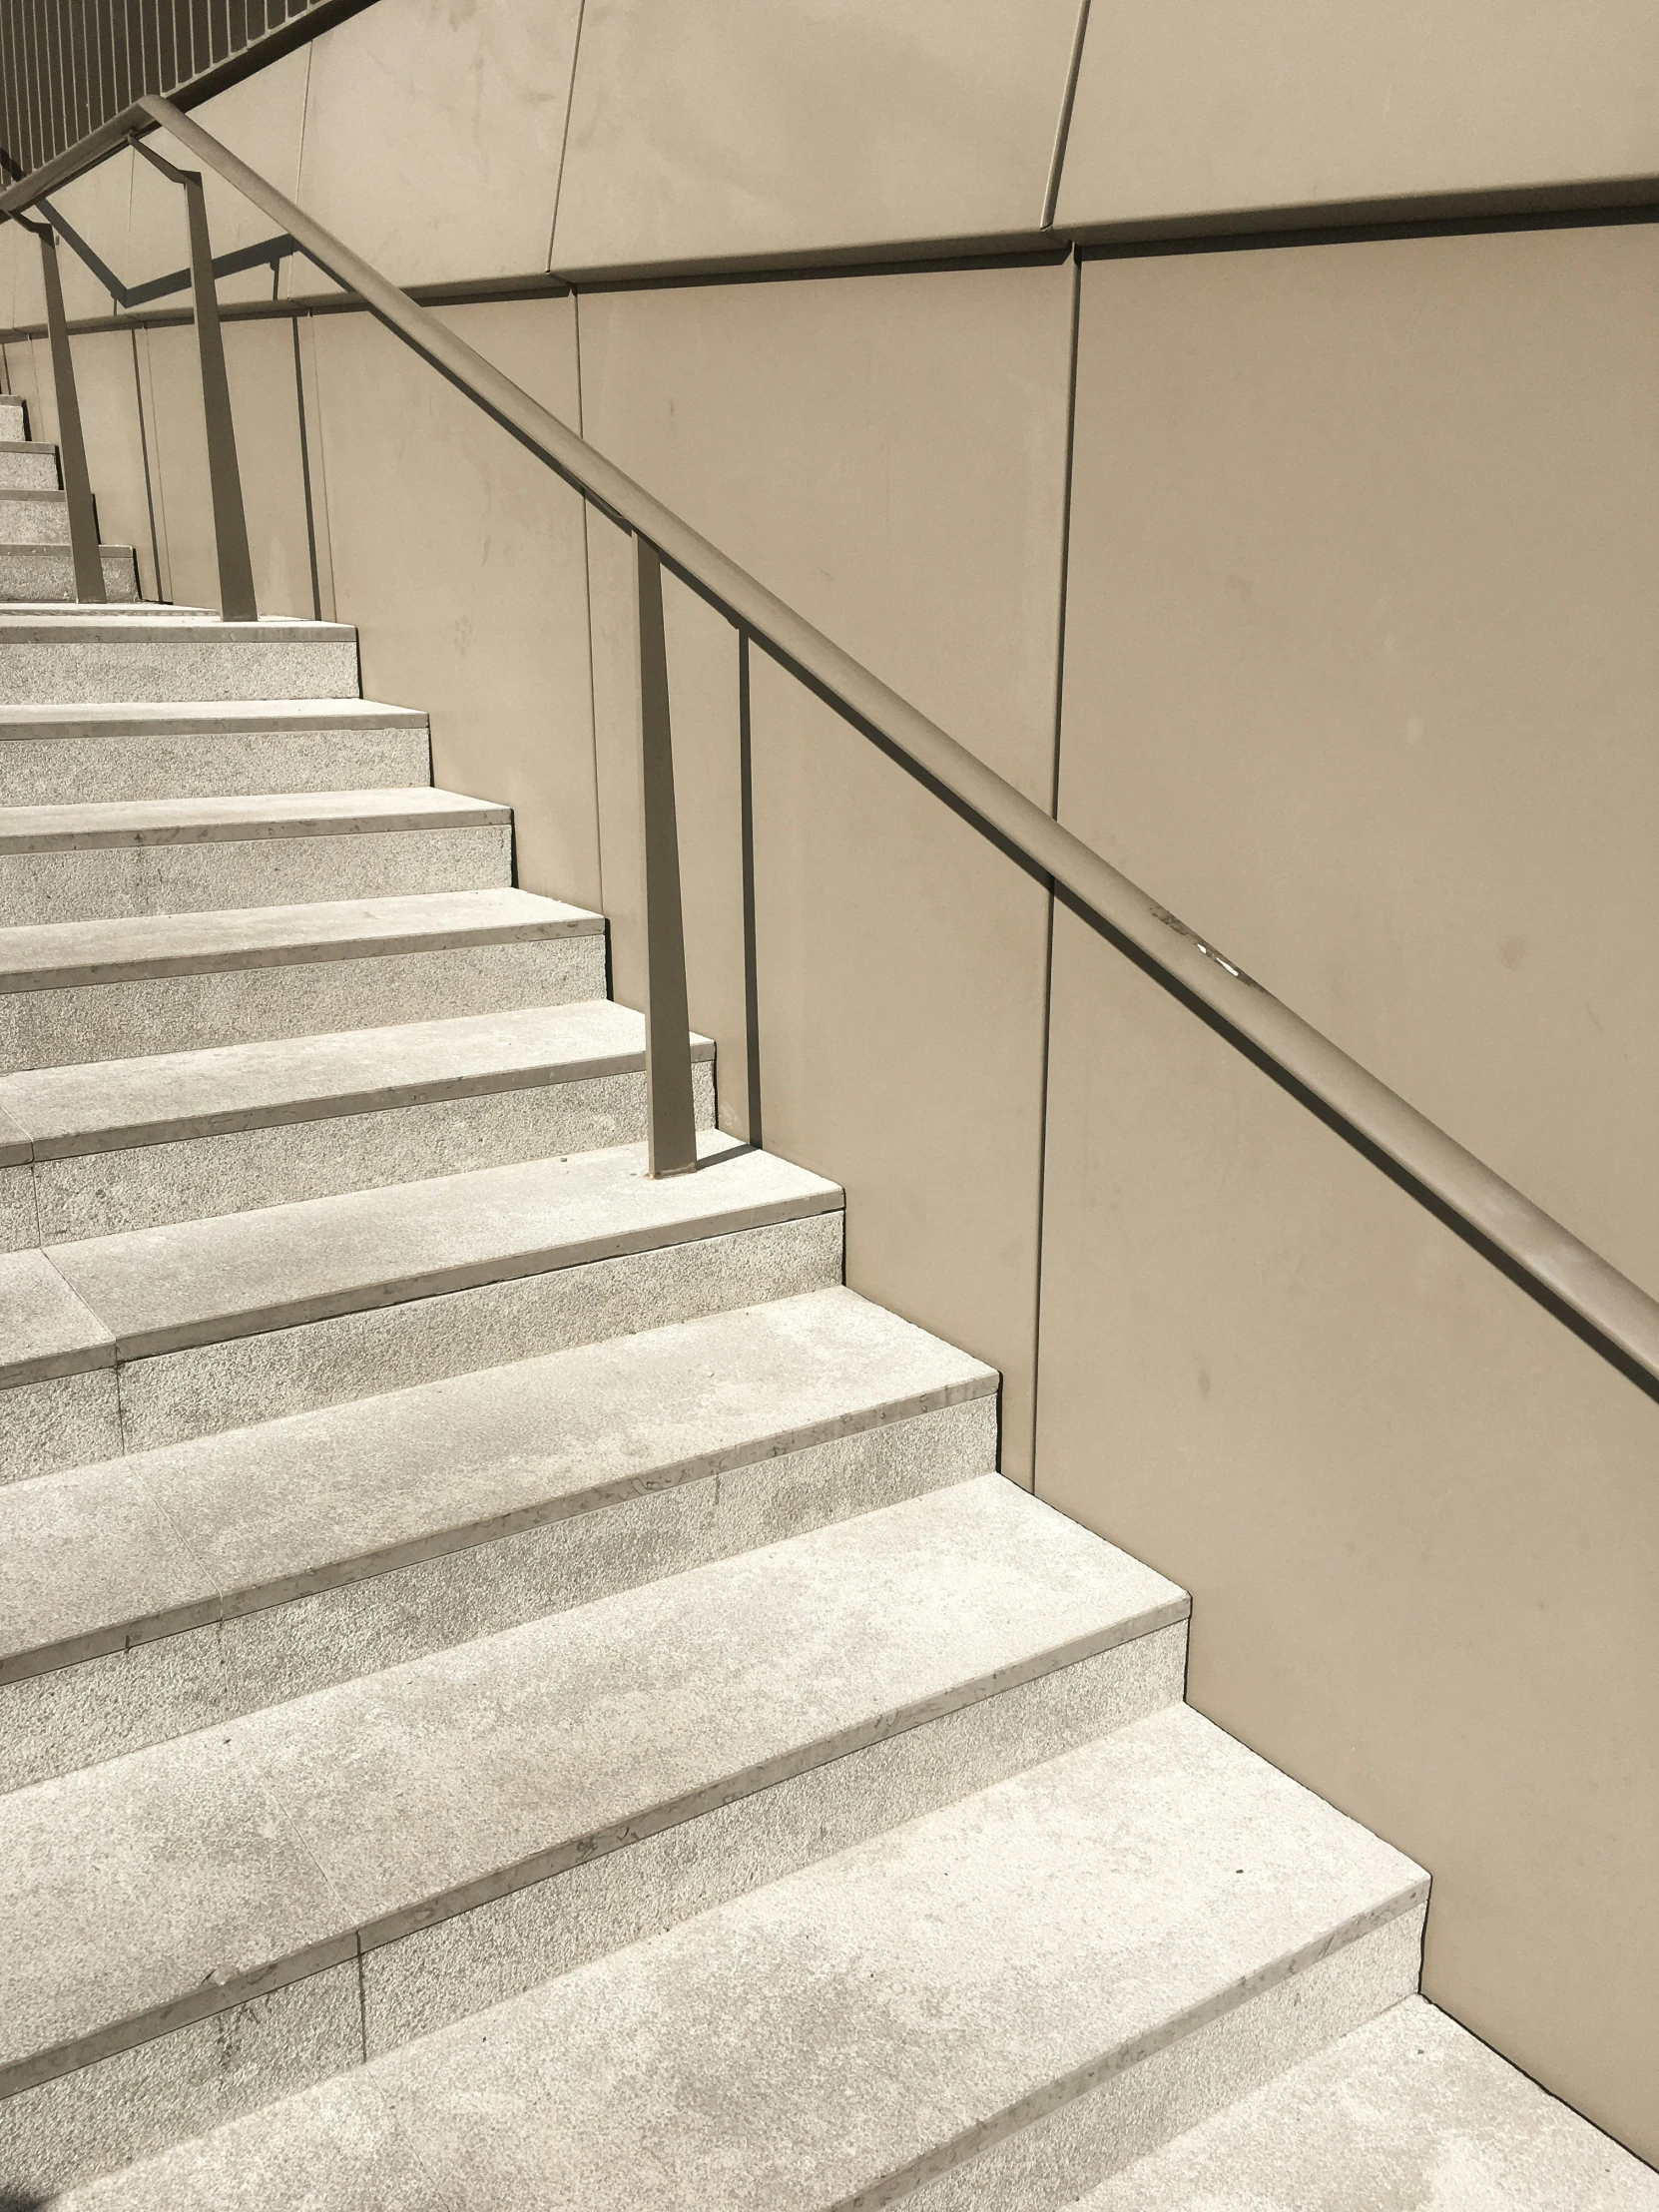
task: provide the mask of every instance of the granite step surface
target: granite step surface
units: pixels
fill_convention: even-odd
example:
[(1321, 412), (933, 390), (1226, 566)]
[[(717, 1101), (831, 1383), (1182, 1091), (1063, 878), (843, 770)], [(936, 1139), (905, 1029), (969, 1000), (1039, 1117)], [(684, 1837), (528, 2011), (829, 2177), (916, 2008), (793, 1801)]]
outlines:
[(0, 808), (0, 916), (17, 925), (291, 904), (308, 899), (366, 898), (509, 886), (512, 878), (510, 809), (424, 786), (412, 789), (275, 796), (105, 802), (91, 805)]
[[(1420, 1997), (1410, 1997), (1076, 2200), (1075, 2212), (1659, 2212), (1659, 2175)], [(1000, 2212), (1000, 2200), (989, 2199), (984, 2212)]]
[(53, 1475), (0, 1487), (0, 1790), (20, 1787), (305, 1692), (986, 1471), (996, 1454), (996, 1374), (842, 1288), (830, 1288)]
[[(0, 1857), (13, 1870), (0, 1944), (0, 2186), (58, 2183), (110, 2148), (112, 2109), (122, 2101), (129, 2144), (141, 2144), (198, 2064), (204, 2022), (218, 2047), (238, 2032), (233, 2010), (287, 1990), (290, 2016), (324, 2042), (345, 2001), (354, 2045), (333, 2049), (334, 2068), (388, 2048), (796, 1868), (806, 1860), (957, 1798), (1031, 1761), (1158, 1712), (1179, 1695), (1187, 1604), (1182, 1592), (992, 1474), (600, 1600), (0, 1799)], [(1416, 1876), (1370, 1841), (1366, 1880), (1351, 1883), (1350, 1911), (1405, 1910)]]
[(40, 1068), (527, 1006), (591, 999), (605, 995), (604, 921), (599, 915), (515, 889), (475, 890), (0, 928), (0, 1070)]
[(413, 710), (355, 699), (321, 703), (273, 701), (0, 707), (0, 806), (74, 805), (90, 793), (107, 802), (266, 795), (422, 786), (430, 782), (427, 717)]
[(57, 491), (60, 487), (57, 447), (52, 444), (6, 436), (0, 438), (0, 488), (11, 489)]
[[(72, 550), (64, 543), (0, 543), (0, 604), (6, 604), (14, 614), (46, 612), (53, 602), (74, 603), (77, 594)], [(126, 545), (106, 544), (100, 546), (100, 563), (107, 599), (106, 606), (138, 605), (140, 594), (135, 548)]]
[[(826, 1287), (841, 1280), (841, 1194), (831, 1183), (716, 1132), (703, 1132), (699, 1172), (662, 1181), (648, 1178), (643, 1145), (583, 1153), (54, 1246), (0, 1262), (52, 1270), (73, 1300), (45, 1343), (37, 1326), (12, 1347), (0, 1329), (0, 1479), (26, 1479), (38, 1473), (528, 1358), (620, 1333)], [(90, 1401), (118, 1382), (122, 1445), (44, 1459), (23, 1402), (31, 1389), (85, 1382)]]
[(107, 609), (73, 610), (57, 615), (0, 613), (0, 703), (22, 704), (353, 698), (359, 696), (356, 632), (348, 626), (277, 615), (243, 624), (161, 608), (111, 615)]
[(0, 479), (0, 544), (41, 546), (69, 544), (68, 496), (56, 486), (55, 470), (51, 486), (26, 488)]
[[(644, 1024), (640, 1015), (611, 1001), (600, 1000), (21, 1072), (0, 1078), (0, 1125), (27, 1138), (34, 1212), (12, 1243), (49, 1244), (642, 1140), (645, 1134)], [(713, 1043), (692, 1039), (698, 1126), (714, 1122)], [(0, 1207), (0, 1235), (11, 1219)]]
[(0, 394), (0, 435), (10, 440), (23, 441), (29, 438), (27, 403), (19, 397), (7, 394)]
[[(1022, 2205), (1040, 2212), (1403, 1999), (1414, 1989), (1426, 1880), (1417, 1869), (1182, 1706), (1173, 1704), (374, 2060), (63, 2199), (64, 2212), (194, 2212), (277, 2202), (321, 2212), (812, 2212), (903, 2201), (939, 2212), (1000, 2204), (1019, 2173), (1031, 2177)], [(56, 2178), (27, 2151), (14, 2167), (25, 2186)]]

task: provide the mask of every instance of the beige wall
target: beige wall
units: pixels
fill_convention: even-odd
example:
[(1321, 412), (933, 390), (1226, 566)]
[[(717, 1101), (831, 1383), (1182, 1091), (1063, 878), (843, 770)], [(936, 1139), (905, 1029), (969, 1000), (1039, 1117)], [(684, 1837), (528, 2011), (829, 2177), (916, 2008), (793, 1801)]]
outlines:
[(1637, 0), (1093, 0), (1057, 214), (1062, 230), (1370, 200), (1499, 191), (1652, 175), (1659, 170), (1659, 12)]
[[(575, 496), (368, 317), (322, 316), (314, 324), (321, 457), (335, 604), (359, 629), (364, 691), (430, 712), (436, 779), (450, 788), (511, 803), (518, 812), (517, 878), (527, 886), (595, 905), (599, 889), (589, 694), (583, 522)], [(575, 415), (574, 309), (568, 300), (452, 309), (446, 318), (546, 405)]]
[(1180, 1581), (1194, 1596), (1188, 1695), (1200, 1709), (1428, 1867), (1433, 1878), (1425, 1960), (1426, 1992), (1540, 2080), (1652, 2160), (1659, 2156), (1659, 1900), (1654, 1851), (1659, 1798), (1659, 1409), (1114, 952), (1063, 913), (1057, 931), (1043, 1295), (1038, 1493)]
[[(1060, 799), (1063, 820), (1234, 959), (1638, 1279), (1659, 1292), (1659, 1195), (1647, 1170), (1659, 1067), (1652, 957), (1659, 907), (1651, 844), (1659, 788), (1659, 676), (1651, 611), (1659, 567), (1659, 398), (1653, 385), (1659, 233), (1642, 226), (1091, 261), (1083, 267)], [(1659, 1410), (1078, 924), (1062, 916), (1055, 950), (1037, 1489), (1182, 1582), (1195, 1597), (1191, 1696), (1226, 1726), (1422, 1861), (1434, 1876), (1425, 1985), (1452, 2012), (1651, 2158), (1659, 2154), (1659, 1927), (1652, 1844), (1659, 1821)]]
[[(1051, 781), (1072, 272), (1040, 267), (595, 294), (580, 301), (584, 427), (589, 437), (792, 602), (1045, 805)], [(839, 1178), (849, 1190), (849, 1276), (856, 1286), (1003, 1367), (1007, 1465), (1029, 1470), (1046, 897), (853, 735), (758, 658), (753, 688), (765, 1136), (770, 1145)], [(716, 616), (676, 603), (674, 707), (686, 835), (692, 1018), (720, 1040), (724, 1111), (741, 1115), (746, 1098), (737, 826), (736, 644)], [(605, 879), (619, 992), (638, 994), (636, 829), (626, 550), (609, 525), (592, 523), (596, 704)]]
[(1659, 633), (1651, 616), (1659, 556), (1659, 227), (1643, 225), (1096, 261), (1083, 267), (1062, 812), (1079, 833), (1571, 1229), (1659, 1296), (1659, 1184), (1632, 1169), (1650, 1150), (1659, 1074)]
[(902, 241), (1034, 233), (1038, 229), (1077, 15), (1077, 0), (586, 0), (552, 266), (562, 272), (889, 247)]

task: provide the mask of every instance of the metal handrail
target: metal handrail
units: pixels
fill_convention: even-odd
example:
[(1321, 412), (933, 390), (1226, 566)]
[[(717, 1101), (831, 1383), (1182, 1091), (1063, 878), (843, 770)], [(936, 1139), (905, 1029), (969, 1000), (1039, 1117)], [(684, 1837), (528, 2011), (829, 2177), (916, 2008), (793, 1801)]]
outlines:
[[(1257, 982), (667, 508), (178, 109), (153, 96), (140, 102), (150, 124), (160, 125), (287, 232), (322, 271), (354, 293), (399, 337), (617, 525), (642, 540), (638, 562), (648, 853), (662, 848), (662, 812), (651, 813), (652, 744), (667, 762), (667, 695), (661, 677), (661, 603), (651, 588), (658, 560), (777, 662), (1034, 874), (1141, 968), (1650, 1396), (1659, 1398), (1659, 1304)], [(675, 1053), (675, 1080), (656, 1085), (662, 1098), (689, 1096), (689, 1051), (683, 1014), (675, 1037), (667, 1020), (649, 1025), (647, 1042), (659, 1068)], [(648, 970), (669, 934), (684, 977), (678, 914), (662, 922), (661, 904), (648, 929)]]

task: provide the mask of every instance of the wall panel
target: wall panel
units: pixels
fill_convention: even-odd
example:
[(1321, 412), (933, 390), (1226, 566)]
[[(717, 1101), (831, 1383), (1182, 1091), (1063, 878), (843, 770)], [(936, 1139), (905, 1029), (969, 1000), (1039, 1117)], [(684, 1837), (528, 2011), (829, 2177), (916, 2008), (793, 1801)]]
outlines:
[(1077, 0), (1029, 0), (1019, 9), (979, 0), (586, 0), (552, 267), (563, 271), (877, 247), (935, 239), (1030, 233), (1038, 228), (1077, 14)]
[[(303, 46), (195, 110), (194, 119), (286, 195), (295, 198), (311, 49)], [(130, 227), (118, 271), (131, 287), (187, 269), (189, 252), (185, 199), (183, 190), (134, 157)], [(210, 233), (216, 258), (278, 235), (278, 227), (163, 131), (147, 142), (178, 168), (202, 171)], [(221, 301), (271, 298), (274, 275), (268, 265), (220, 278)], [(297, 288), (315, 290), (318, 284), (308, 264), (298, 264), (305, 275)], [(169, 303), (188, 305), (188, 291)]]
[[(313, 42), (298, 201), (307, 211), (396, 282), (425, 282), (540, 272), (547, 266), (580, 0), (380, 0)], [(315, 274), (302, 264), (292, 279), (295, 288), (317, 289)]]
[(1651, 2160), (1659, 2155), (1659, 1890), (1652, 1879), (1659, 1814), (1659, 1409), (1090, 931), (1062, 912), (1057, 918), (1039, 1424), (1038, 1493), (1185, 1585), (1194, 1597), (1189, 1695), (1197, 1707), (1431, 1870), (1425, 1992), (1549, 2087)]
[[(286, 319), (226, 323), (224, 339), (256, 590), (262, 612), (311, 614), (311, 597), (291, 328)], [(161, 524), (165, 526), (170, 595), (176, 604), (218, 607), (219, 587), (198, 354), (194, 329), (182, 325), (149, 331), (148, 424)]]
[(1645, 1170), (1659, 1097), (1659, 879), (1652, 858), (1659, 800), (1659, 228), (1645, 225), (1090, 262), (1083, 273), (1062, 814), (1076, 831), (1620, 1268), (1659, 1294), (1659, 1184)]
[(1659, 171), (1659, 14), (1643, 0), (1237, 0), (1223, 9), (1199, 0), (1093, 0), (1057, 216), (1062, 229), (1290, 207), (1651, 176)]
[[(359, 627), (364, 688), (369, 696), (430, 711), (437, 783), (515, 807), (517, 877), (526, 887), (592, 905), (599, 902), (581, 503), (552, 474), (366, 315), (318, 316), (314, 336), (334, 592), (340, 619)], [(445, 319), (543, 403), (575, 417), (574, 311), (567, 300), (541, 300), (451, 310)]]
[[(1050, 793), (1071, 273), (1028, 269), (688, 287), (585, 297), (580, 304), (585, 434), (771, 586), (1045, 805)], [(756, 659), (754, 716), (764, 1136), (769, 1145), (841, 1180), (849, 1191), (849, 1276), (855, 1286), (1000, 1365), (1006, 1377), (1007, 1465), (1028, 1470), (1046, 896), (795, 686)], [(685, 840), (693, 1021), (719, 1038), (727, 1110), (741, 1109), (742, 976), (731, 962), (738, 937), (736, 648), (712, 615), (675, 602), (671, 640), (680, 783), (704, 830)], [(605, 865), (619, 995), (637, 998), (637, 823), (626, 550), (602, 521), (592, 522), (596, 712)]]

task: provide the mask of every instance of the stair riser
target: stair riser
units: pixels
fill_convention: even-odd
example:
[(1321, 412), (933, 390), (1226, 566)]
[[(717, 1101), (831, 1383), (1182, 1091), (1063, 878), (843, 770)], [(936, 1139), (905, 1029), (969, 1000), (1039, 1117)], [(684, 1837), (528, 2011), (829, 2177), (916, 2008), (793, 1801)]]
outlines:
[(360, 695), (354, 644), (231, 640), (162, 641), (79, 639), (0, 644), (0, 703), (13, 705), (354, 698)]
[[(72, 601), (77, 598), (72, 555), (67, 547), (14, 545), (0, 547), (0, 600), (36, 605)], [(136, 556), (132, 547), (105, 545), (99, 550), (107, 600), (114, 603), (135, 603), (139, 598)]]
[(996, 1461), (996, 1400), (985, 1396), (679, 1482), (667, 1468), (649, 1492), (375, 1576), (0, 1687), (0, 1792), (15, 1789), (357, 1676), (981, 1475)]
[(19, 398), (7, 396), (0, 398), (0, 437), (10, 441), (23, 441), (29, 438), (28, 420), (26, 402)]
[(0, 1251), (10, 1252), (26, 1250), (43, 1243), (39, 1228), (33, 1169), (28, 1163), (0, 1168)]
[(61, 491), (26, 492), (8, 488), (0, 491), (0, 545), (68, 545), (70, 535), (67, 503)]
[(128, 1363), (118, 1370), (106, 1367), (0, 1389), (0, 1482), (8, 1482), (445, 1377), (478, 1371), (580, 1344), (828, 1287), (842, 1281), (841, 1215), (837, 1212), (569, 1268)]
[[(503, 1165), (639, 1142), (646, 1136), (644, 1072), (494, 1092), (375, 1112), (346, 1115), (33, 1163), (33, 1212), (21, 1203), (14, 1210), (22, 1245), (76, 1240)], [(699, 1128), (714, 1127), (714, 1063), (694, 1063), (694, 1097)], [(5, 1207), (5, 1171), (0, 1171), (0, 1235), (12, 1219)]]
[[(20, 452), (0, 450), (0, 490), (35, 490), (57, 492), (60, 488), (56, 450), (48, 447), (41, 450)], [(23, 442), (7, 438), (3, 441), (9, 444)]]
[(107, 1367), (0, 1389), (0, 1483), (120, 1456), (124, 1449), (115, 1368)]
[(430, 782), (427, 733), (413, 728), (379, 731), (303, 731), (204, 736), (180, 735), (0, 740), (0, 806), (76, 805), (92, 794), (101, 802), (417, 787)]
[(872, 2206), (901, 2201), (916, 2212), (1061, 2212), (1089, 2188), (1415, 1993), (1419, 1977), (1423, 1910), (1419, 1908), (1367, 1934), (1220, 2014), (1079, 2094), (1056, 2091), (1064, 2100), (1027, 2125), (1003, 2131), (991, 2145), (916, 2189), (905, 2176), (859, 2200)]
[(842, 1216), (836, 1211), (564, 1268), (134, 1361), (120, 1369), (124, 1449), (138, 1450), (451, 1376), (478, 1371), (631, 1332), (828, 1287), (842, 1281)]
[(1185, 1627), (1160, 1630), (819, 1765), (580, 1864), (459, 1911), (357, 1957), (322, 1962), (302, 1979), (91, 2062), (0, 2102), (0, 2175), (11, 2188), (60, 2186), (101, 2172), (372, 2056), (855, 1843), (1178, 1701), (1184, 1675)]
[(512, 876), (511, 831), (505, 825), (461, 828), (143, 844), (60, 851), (0, 853), (0, 923), (13, 926), (510, 886)]
[(289, 1037), (600, 998), (606, 994), (605, 943), (599, 934), (448, 947), (441, 950), (250, 967), (0, 995), (0, 1068), (6, 1072)]

